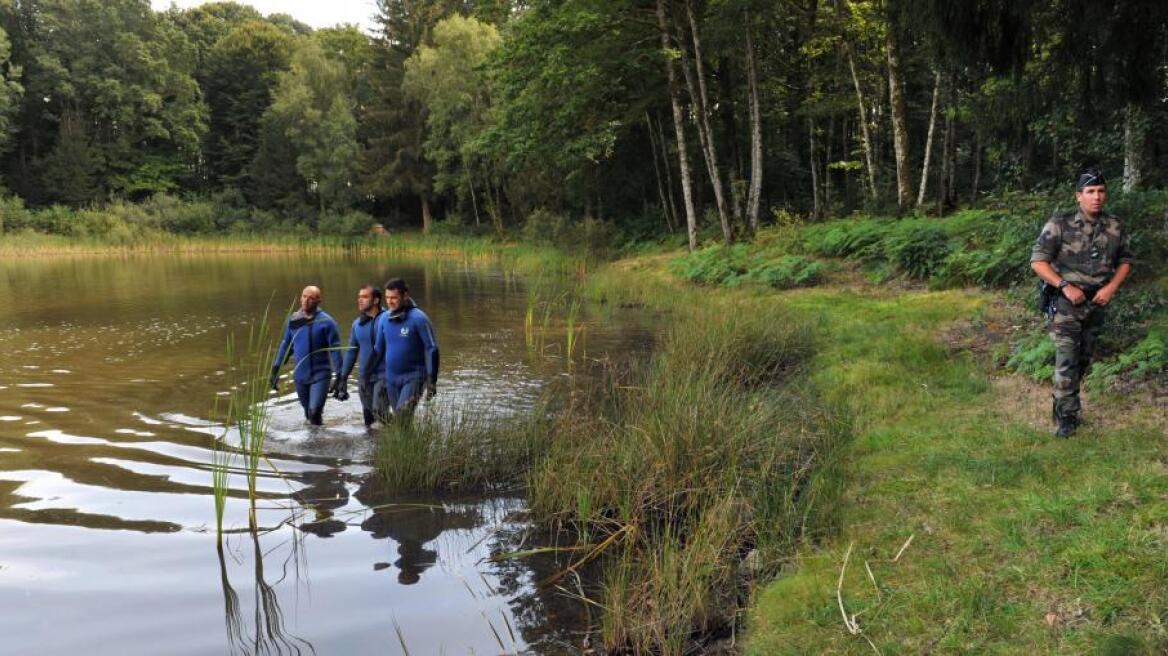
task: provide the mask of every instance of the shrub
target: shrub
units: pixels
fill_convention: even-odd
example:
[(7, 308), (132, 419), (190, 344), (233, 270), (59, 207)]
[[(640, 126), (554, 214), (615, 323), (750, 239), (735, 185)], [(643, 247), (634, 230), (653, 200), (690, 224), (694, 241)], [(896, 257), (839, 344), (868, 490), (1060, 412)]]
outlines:
[(728, 247), (719, 245), (698, 250), (676, 258), (670, 262), (669, 267), (673, 273), (690, 282), (715, 285), (724, 284), (736, 284), (747, 272), (749, 268), (746, 246), (741, 244)]
[(1113, 361), (1094, 364), (1088, 377), (1088, 384), (1094, 386), (1113, 386), (1121, 376), (1131, 379), (1145, 379), (1152, 376), (1163, 376), (1168, 370), (1168, 342), (1166, 342), (1165, 333), (1159, 330), (1152, 330), (1132, 348), (1118, 355)]
[(604, 255), (612, 249), (617, 233), (609, 223), (593, 218), (573, 219), (569, 216), (542, 209), (537, 209), (527, 216), (522, 232), (523, 239), (531, 243), (548, 245), (567, 250), (582, 250), (591, 255)]
[(889, 232), (884, 240), (886, 252), (893, 263), (910, 276), (919, 279), (927, 279), (940, 269), (954, 249), (945, 231), (939, 226), (932, 223), (908, 222)]
[(787, 255), (774, 260), (765, 260), (748, 272), (749, 281), (755, 282), (777, 288), (790, 288), (810, 286), (820, 282), (827, 267), (823, 263), (797, 255)]
[(367, 235), (375, 222), (373, 217), (363, 212), (354, 210), (343, 214), (326, 214), (320, 218), (317, 228), (318, 233), (322, 235), (345, 237), (358, 237)]
[(22, 198), (15, 196), (2, 196), (0, 200), (0, 233), (9, 233), (31, 228), (32, 218), (31, 214), (25, 206)]
[(216, 208), (213, 203), (205, 201), (190, 201), (166, 194), (156, 194), (141, 205), (151, 217), (151, 223), (161, 229), (174, 234), (189, 234), (208, 233), (217, 229), (216, 216)]
[(1007, 367), (1015, 372), (1029, 376), (1036, 380), (1047, 381), (1051, 379), (1054, 373), (1055, 357), (1055, 348), (1052, 340), (1044, 333), (1033, 333), (1023, 338), (1016, 343), (1013, 351), (1007, 363)]

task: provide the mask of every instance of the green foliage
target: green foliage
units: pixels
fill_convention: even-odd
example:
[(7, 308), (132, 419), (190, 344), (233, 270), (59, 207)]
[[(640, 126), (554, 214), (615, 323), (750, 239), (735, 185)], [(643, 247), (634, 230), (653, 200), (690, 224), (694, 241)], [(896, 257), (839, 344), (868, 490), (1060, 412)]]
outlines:
[(738, 244), (728, 247), (719, 245), (703, 249), (677, 257), (670, 264), (670, 270), (683, 279), (703, 284), (735, 286), (750, 283), (761, 284), (776, 288), (790, 288), (814, 285), (821, 280), (826, 268), (823, 263), (798, 255), (775, 255), (765, 252), (759, 252), (744, 244)]
[(355, 166), (358, 149), (349, 78), (342, 63), (329, 59), (315, 41), (309, 40), (301, 43), (292, 57), (290, 70), (280, 74), (278, 84), (265, 117), (270, 129), (263, 134), (275, 138), (286, 137), (295, 153), (296, 170), (316, 195), (321, 212), (346, 210), (351, 199), (351, 187), (356, 174)]
[(424, 142), (426, 158), (435, 165), (434, 190), (438, 192), (455, 192), (464, 206), (469, 204), (478, 223), (479, 203), (485, 208), (497, 230), (502, 231), (502, 213), (492, 189), (498, 186), (498, 170), (484, 154), (476, 149), (476, 141), (484, 127), (490, 106), (489, 91), (483, 68), (489, 57), (502, 43), (496, 27), (471, 17), (455, 15), (436, 23), (433, 30), (433, 45), (422, 45), (405, 61), (402, 91), (426, 108), (427, 137)]
[(612, 250), (615, 240), (615, 233), (611, 225), (605, 222), (590, 218), (574, 219), (566, 215), (538, 209), (527, 216), (522, 233), (524, 240), (531, 243), (553, 246), (570, 252), (579, 251), (592, 256), (603, 256)]
[(1130, 380), (1141, 380), (1153, 377), (1163, 378), (1168, 372), (1168, 342), (1165, 331), (1161, 329), (1153, 329), (1146, 334), (1143, 339), (1130, 348), (1119, 354), (1113, 360), (1094, 364), (1088, 377), (1088, 385), (1107, 387), (1113, 386), (1120, 377)]
[(945, 230), (934, 224), (905, 223), (900, 225), (886, 237), (885, 242), (889, 258), (898, 268), (914, 278), (926, 279), (938, 271), (954, 249)]
[(1007, 362), (1007, 368), (1017, 373), (1028, 376), (1037, 381), (1047, 382), (1053, 378), (1055, 363), (1055, 346), (1048, 334), (1037, 332), (1024, 337), (1014, 344), (1012, 353)]
[(366, 213), (358, 211), (351, 211), (344, 214), (326, 214), (320, 218), (317, 227), (318, 233), (322, 235), (349, 237), (360, 237), (368, 235), (376, 220)]
[(294, 41), (286, 32), (257, 17), (214, 28), (225, 31), (208, 46), (203, 83), (204, 94), (209, 111), (210, 125), (203, 145), (208, 162), (208, 176), (214, 184), (248, 187), (254, 182), (249, 173), (262, 135), (260, 121), (269, 106), (281, 72), (288, 68)]

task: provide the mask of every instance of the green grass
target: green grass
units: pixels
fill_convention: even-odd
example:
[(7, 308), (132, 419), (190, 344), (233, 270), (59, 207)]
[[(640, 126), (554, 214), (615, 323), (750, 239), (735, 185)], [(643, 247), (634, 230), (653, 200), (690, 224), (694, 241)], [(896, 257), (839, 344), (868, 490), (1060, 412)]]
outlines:
[[(786, 302), (822, 316), (828, 335), (814, 365), (816, 382), (856, 409), (861, 430), (853, 449), (838, 532), (823, 542), (803, 544), (788, 573), (760, 591), (751, 615), (746, 654), (873, 653), (873, 644), (882, 653), (1162, 653), (1168, 646), (1163, 620), (1168, 608), (1168, 563), (1163, 556), (1168, 540), (1168, 479), (1164, 476), (1165, 440), (1160, 426), (1099, 418), (1120, 402), (1114, 398), (1092, 406), (1096, 422), (1070, 441), (1054, 441), (1045, 425), (1019, 409), (1043, 406), (1046, 390), (1009, 381), (993, 386), (983, 366), (967, 355), (948, 353), (940, 336), (950, 322), (973, 315), (987, 297), (966, 292), (914, 293), (883, 297), (825, 290), (801, 293)], [(835, 589), (848, 545), (854, 550), (840, 593), (848, 615), (855, 615), (863, 636), (846, 630)], [(913, 541), (897, 561), (893, 558), (911, 536)]]

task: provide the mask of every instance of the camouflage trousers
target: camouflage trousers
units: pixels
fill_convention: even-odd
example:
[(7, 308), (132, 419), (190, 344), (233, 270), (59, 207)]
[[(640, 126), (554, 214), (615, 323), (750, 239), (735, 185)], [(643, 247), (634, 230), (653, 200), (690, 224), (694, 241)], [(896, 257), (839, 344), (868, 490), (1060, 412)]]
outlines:
[(1080, 389), (1082, 379), (1088, 371), (1105, 319), (1106, 307), (1087, 302), (1077, 306), (1061, 296), (1057, 301), (1055, 314), (1050, 324), (1050, 333), (1056, 349), (1055, 371), (1053, 381), (1054, 412), (1056, 416), (1076, 419), (1081, 408)]

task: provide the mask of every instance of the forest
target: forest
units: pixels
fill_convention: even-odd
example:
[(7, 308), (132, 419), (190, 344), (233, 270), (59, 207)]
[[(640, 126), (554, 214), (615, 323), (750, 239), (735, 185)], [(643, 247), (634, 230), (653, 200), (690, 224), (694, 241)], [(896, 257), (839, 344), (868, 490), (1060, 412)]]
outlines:
[(522, 230), (634, 240), (673, 233), (681, 243), (748, 240), (759, 227), (789, 213), (814, 220), (857, 212), (937, 215), (1010, 193), (1067, 194), (1074, 171), (1088, 163), (1103, 166), (1116, 189), (1158, 188), (1167, 176), (1168, 5), (1150, 0), (1036, 2), (1032, 0), (379, 0), (372, 34), (350, 25), (315, 30), (291, 18), (228, 2), (155, 12), (147, 0), (5, 0), (0, 3), (0, 177), (5, 192), (5, 229), (71, 233), (72, 209), (150, 202), (175, 209), (196, 201), (202, 211), (175, 211), (162, 227), (176, 233), (254, 232), (363, 233), (373, 224), (489, 234)]

